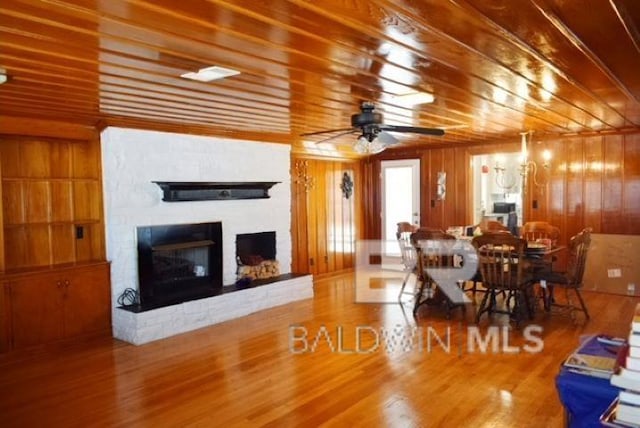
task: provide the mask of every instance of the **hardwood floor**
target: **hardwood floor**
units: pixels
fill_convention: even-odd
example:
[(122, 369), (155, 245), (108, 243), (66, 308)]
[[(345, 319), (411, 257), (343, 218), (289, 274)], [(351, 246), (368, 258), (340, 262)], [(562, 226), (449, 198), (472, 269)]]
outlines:
[[(627, 335), (632, 312), (639, 298), (583, 292), (593, 318), (587, 323), (575, 323), (567, 316), (538, 313), (533, 323), (541, 327), (544, 349), (539, 353), (469, 352), (467, 324), (456, 311), (449, 322), (441, 309), (425, 307), (418, 316), (422, 341), (405, 352), (389, 344), (414, 323), (408, 306), (406, 319), (399, 304), (354, 304), (353, 275), (347, 274), (315, 282), (315, 298), (264, 311), (246, 317), (138, 347), (114, 340), (104, 339), (55, 345), (0, 356), (0, 426), (274, 426), (366, 426), (405, 427), (458, 426), (491, 427), (562, 426), (562, 412), (553, 381), (562, 359), (577, 345), (580, 334), (603, 332), (622, 336)], [(536, 346), (523, 331), (508, 331), (508, 347)], [(430, 352), (427, 346), (434, 333), (444, 341), (450, 328), (450, 352), (434, 339)], [(465, 318), (472, 321), (475, 310), (470, 305)], [(489, 319), (483, 318), (479, 331), (486, 332)], [(504, 318), (494, 320), (495, 325), (506, 325)], [(358, 330), (362, 339), (358, 349), (356, 338)], [(307, 342), (301, 339), (306, 328)]]

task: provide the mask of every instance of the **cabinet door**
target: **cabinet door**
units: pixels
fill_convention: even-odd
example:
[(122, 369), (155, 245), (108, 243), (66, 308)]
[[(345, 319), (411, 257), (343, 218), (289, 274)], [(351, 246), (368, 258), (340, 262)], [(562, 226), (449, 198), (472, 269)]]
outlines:
[(10, 292), (12, 342), (14, 349), (41, 343), (49, 342), (63, 337), (63, 290), (64, 286), (62, 277), (47, 275), (41, 277), (37, 276), (9, 282)]
[(108, 331), (111, 327), (111, 310), (110, 293), (109, 266), (107, 263), (68, 272), (64, 296), (64, 332), (66, 338), (84, 334)]

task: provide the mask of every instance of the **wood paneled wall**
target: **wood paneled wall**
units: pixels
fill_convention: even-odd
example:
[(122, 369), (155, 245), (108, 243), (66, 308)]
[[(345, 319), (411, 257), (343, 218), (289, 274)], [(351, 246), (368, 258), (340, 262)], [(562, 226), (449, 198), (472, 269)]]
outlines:
[[(293, 156), (291, 164), (292, 190), (292, 271), (296, 273), (310, 273), (317, 275), (340, 271), (354, 266), (355, 239), (360, 237), (362, 207), (362, 184), (360, 166), (358, 162), (346, 162), (323, 160)], [(341, 187), (342, 179), (346, 172), (353, 181), (353, 194), (348, 198), (344, 197)]]
[(101, 260), (105, 259), (100, 154), (100, 146), (98, 140), (75, 141), (37, 137), (22, 137), (0, 136), (0, 159), (2, 166), (2, 220), (4, 255), (4, 267), (5, 271), (71, 263)]
[[(541, 153), (545, 148), (550, 150), (553, 156), (548, 170), (538, 168), (538, 187), (530, 174), (526, 188), (525, 205), (525, 220), (546, 220), (560, 227), (562, 231), (561, 241), (565, 242), (584, 227), (591, 226), (596, 233), (629, 234), (640, 234), (640, 133), (611, 135), (556, 138), (540, 142), (534, 137), (530, 147), (530, 158), (541, 164)], [(380, 161), (386, 159), (398, 159), (417, 158), (421, 159), (421, 225), (445, 229), (450, 226), (470, 224), (472, 220), (472, 182), (470, 161), (472, 155), (487, 153), (515, 152), (519, 150), (519, 137), (513, 143), (449, 148), (390, 150), (362, 161), (365, 205), (363, 236), (372, 239), (380, 237)], [(447, 173), (447, 192), (445, 200), (439, 201), (435, 198), (436, 186), (436, 175), (439, 170)]]
[(531, 144), (531, 158), (540, 163), (542, 149), (549, 149), (552, 153), (549, 170), (538, 169), (537, 181), (540, 185), (535, 184), (530, 173), (526, 195), (525, 215), (527, 220), (547, 220), (560, 227), (565, 238), (572, 236), (584, 227), (592, 227), (595, 233), (622, 234), (640, 234), (640, 134), (623, 134), (557, 139)]

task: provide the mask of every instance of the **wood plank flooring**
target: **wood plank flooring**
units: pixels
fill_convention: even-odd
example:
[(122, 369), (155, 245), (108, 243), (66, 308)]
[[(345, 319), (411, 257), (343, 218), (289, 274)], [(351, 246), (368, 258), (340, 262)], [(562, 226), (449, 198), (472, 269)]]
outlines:
[[(561, 427), (563, 416), (553, 381), (563, 357), (575, 347), (581, 334), (604, 332), (622, 336), (627, 335), (632, 312), (639, 298), (584, 292), (592, 317), (591, 322), (573, 322), (568, 316), (539, 313), (533, 323), (541, 327), (544, 348), (540, 353), (469, 352), (467, 325), (473, 326), (474, 307), (470, 304), (464, 321), (457, 311), (449, 321), (439, 308), (423, 308), (417, 322), (422, 340), (400, 350), (398, 339), (415, 325), (408, 306), (404, 315), (399, 304), (355, 304), (352, 273), (315, 282), (315, 298), (278, 307), (225, 323), (138, 347), (109, 339), (60, 344), (0, 355), (0, 427), (147, 426), (257, 426), (274, 427), (305, 426), (430, 427), (446, 426), (501, 427)], [(508, 347), (535, 345), (522, 331), (508, 330)], [(436, 335), (445, 343), (449, 331), (449, 351), (435, 340)], [(508, 325), (508, 319), (496, 318), (492, 325)], [(489, 319), (483, 318), (479, 330), (486, 333)], [(306, 343), (301, 337), (307, 331)]]

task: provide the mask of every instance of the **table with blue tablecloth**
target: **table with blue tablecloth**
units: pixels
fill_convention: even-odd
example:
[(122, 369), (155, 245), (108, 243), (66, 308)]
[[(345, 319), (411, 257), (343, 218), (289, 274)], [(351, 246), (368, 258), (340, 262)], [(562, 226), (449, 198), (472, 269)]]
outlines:
[(600, 416), (617, 396), (619, 391), (617, 387), (611, 385), (609, 379), (596, 377), (573, 372), (568, 369), (563, 367), (558, 374), (556, 378), (556, 385), (560, 400), (564, 406), (567, 417), (567, 426), (574, 428), (586, 428), (591, 427), (598, 428), (602, 427), (599, 421)]

